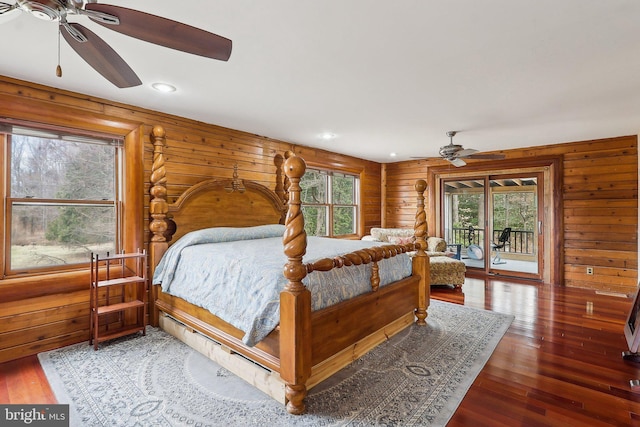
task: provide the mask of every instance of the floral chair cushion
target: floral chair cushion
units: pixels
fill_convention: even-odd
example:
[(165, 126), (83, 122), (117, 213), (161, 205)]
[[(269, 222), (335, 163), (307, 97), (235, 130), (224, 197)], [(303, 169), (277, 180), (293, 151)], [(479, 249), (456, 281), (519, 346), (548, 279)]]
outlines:
[(372, 228), (370, 232), (374, 240), (384, 242), (392, 243), (390, 240), (391, 237), (398, 237), (405, 238), (414, 236), (414, 229), (390, 228)]

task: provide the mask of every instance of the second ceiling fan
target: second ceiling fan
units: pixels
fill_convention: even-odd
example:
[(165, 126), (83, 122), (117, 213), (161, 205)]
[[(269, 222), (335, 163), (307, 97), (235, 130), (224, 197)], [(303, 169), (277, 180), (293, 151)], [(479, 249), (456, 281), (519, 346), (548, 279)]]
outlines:
[(457, 167), (465, 166), (466, 162), (462, 158), (481, 159), (492, 159), (496, 160), (500, 159), (504, 159), (504, 155), (500, 154), (484, 154), (478, 153), (478, 150), (472, 149), (466, 149), (461, 145), (453, 143), (453, 137), (458, 133), (455, 131), (450, 131), (446, 133), (450, 140), (450, 144), (440, 147), (439, 153), (441, 157)]
[(81, 24), (67, 21), (67, 16), (86, 16), (93, 21), (107, 28), (138, 39), (187, 53), (224, 61), (229, 59), (232, 48), (232, 41), (226, 38), (186, 24), (143, 12), (118, 6), (98, 3), (93, 0), (17, 0), (13, 4), (0, 2), (0, 16), (16, 10), (24, 11), (42, 20), (58, 22), (62, 35), (69, 45), (94, 69), (117, 87), (122, 88), (137, 86), (142, 83), (136, 74), (114, 49), (93, 32)]

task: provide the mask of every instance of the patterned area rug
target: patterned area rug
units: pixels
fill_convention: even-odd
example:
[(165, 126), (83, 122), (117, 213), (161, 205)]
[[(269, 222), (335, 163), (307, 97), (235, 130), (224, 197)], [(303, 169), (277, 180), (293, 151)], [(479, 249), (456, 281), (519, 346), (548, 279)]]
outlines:
[(288, 414), (282, 405), (161, 330), (148, 328), (146, 336), (135, 335), (105, 343), (97, 352), (87, 342), (40, 354), (39, 358), (59, 403), (70, 403), (71, 426), (217, 426), (222, 425), (255, 426), (356, 426), (445, 426), (462, 399), (511, 323), (514, 317), (432, 300), (427, 327), (411, 326), (310, 391), (307, 401), (307, 414), (298, 417)]

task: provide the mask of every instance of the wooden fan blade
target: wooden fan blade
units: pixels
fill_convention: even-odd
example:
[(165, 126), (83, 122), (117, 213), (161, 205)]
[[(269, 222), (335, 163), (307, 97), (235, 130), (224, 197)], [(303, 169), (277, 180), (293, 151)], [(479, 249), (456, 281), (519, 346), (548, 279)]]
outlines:
[(92, 67), (104, 77), (116, 86), (120, 88), (126, 88), (141, 85), (141, 81), (135, 73), (121, 57), (103, 40), (84, 26), (76, 23), (69, 23), (73, 28), (81, 33), (87, 38), (87, 42), (80, 42), (71, 36), (66, 29), (62, 28), (61, 31), (66, 41), (76, 52), (80, 56)]
[(461, 150), (460, 150), (455, 153), (455, 157), (468, 157), (473, 154), (478, 152), (478, 150), (472, 149), (463, 149)]
[(91, 11), (96, 11), (119, 17), (120, 25), (107, 24), (94, 19), (92, 20), (107, 28), (135, 38), (162, 46), (197, 55), (225, 61), (229, 59), (232, 48), (231, 40), (215, 34), (175, 21), (143, 12), (113, 5), (94, 3), (87, 3), (85, 9)]
[(497, 160), (506, 158), (505, 157), (505, 156), (501, 154), (471, 154), (473, 155), (465, 156), (465, 158), (478, 159), (493, 159)]

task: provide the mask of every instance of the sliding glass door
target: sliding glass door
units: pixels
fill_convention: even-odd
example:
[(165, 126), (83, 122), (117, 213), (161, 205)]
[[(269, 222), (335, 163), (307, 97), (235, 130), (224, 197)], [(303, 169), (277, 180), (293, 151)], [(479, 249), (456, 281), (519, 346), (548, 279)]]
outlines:
[(486, 250), (485, 231), (485, 204), (485, 178), (480, 177), (462, 180), (451, 180), (443, 181), (444, 190), (443, 194), (444, 198), (442, 204), (444, 211), (444, 237), (448, 244), (454, 244), (461, 245), (462, 259), (468, 267), (485, 268), (485, 255)]
[(462, 248), (462, 258), (468, 268), (483, 271), (488, 274), (504, 275), (536, 279), (542, 279), (542, 205), (542, 173), (491, 175), (442, 180), (442, 197), (444, 236), (450, 244), (460, 244)]

